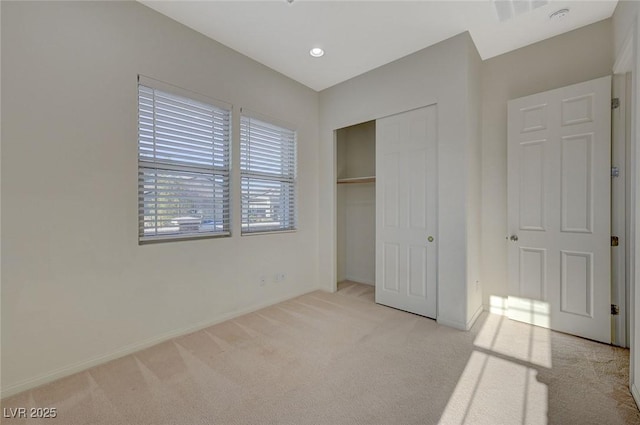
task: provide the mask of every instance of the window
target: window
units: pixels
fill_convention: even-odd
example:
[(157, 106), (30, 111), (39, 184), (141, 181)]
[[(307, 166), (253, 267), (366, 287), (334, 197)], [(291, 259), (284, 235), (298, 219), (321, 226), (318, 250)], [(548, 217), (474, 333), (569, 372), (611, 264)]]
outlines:
[(240, 154), (242, 209), (242, 234), (263, 232), (296, 230), (296, 135), (295, 131), (248, 116), (242, 116), (240, 128)]
[(230, 235), (229, 151), (231, 107), (214, 105), (212, 100), (140, 76), (138, 87), (138, 166), (139, 242), (223, 235)]

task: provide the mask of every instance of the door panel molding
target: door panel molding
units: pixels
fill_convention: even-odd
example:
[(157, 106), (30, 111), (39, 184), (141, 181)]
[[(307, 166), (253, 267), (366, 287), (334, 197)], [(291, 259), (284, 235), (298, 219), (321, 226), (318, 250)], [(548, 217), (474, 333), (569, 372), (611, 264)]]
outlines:
[(508, 101), (508, 229), (513, 237), (508, 240), (509, 293), (508, 314), (511, 318), (607, 343), (611, 343), (611, 268), (610, 247), (611, 225), (611, 76), (598, 79)]
[(385, 305), (436, 319), (437, 313), (437, 161), (437, 104), (376, 120), (376, 302)]

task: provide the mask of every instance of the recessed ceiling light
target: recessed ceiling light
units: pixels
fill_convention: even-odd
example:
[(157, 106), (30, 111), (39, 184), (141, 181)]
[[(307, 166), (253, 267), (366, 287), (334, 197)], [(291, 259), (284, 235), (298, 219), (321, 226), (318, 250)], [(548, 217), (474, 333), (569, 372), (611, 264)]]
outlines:
[(550, 19), (555, 20), (561, 19), (565, 17), (569, 14), (570, 10), (568, 8), (564, 8), (552, 13), (549, 17)]
[(310, 55), (314, 57), (320, 57), (324, 55), (324, 50), (318, 47), (317, 47), (310, 49)]

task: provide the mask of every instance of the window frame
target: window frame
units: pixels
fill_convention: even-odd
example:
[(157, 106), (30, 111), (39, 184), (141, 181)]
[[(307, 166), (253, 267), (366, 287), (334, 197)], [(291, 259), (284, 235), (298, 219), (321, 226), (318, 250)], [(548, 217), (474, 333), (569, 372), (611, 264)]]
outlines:
[[(138, 244), (143, 244), (225, 237), (232, 236), (232, 119), (233, 105), (138, 74), (137, 91), (137, 127), (138, 139), (137, 143), (138, 175)], [(203, 107), (212, 109), (210, 122), (212, 142), (206, 149), (211, 151), (211, 161), (205, 164), (197, 164), (188, 162), (202, 162), (202, 152), (192, 160), (179, 160), (168, 158), (171, 154), (166, 153), (164, 159), (159, 159), (157, 151), (158, 139), (156, 132), (157, 120), (156, 91), (160, 96), (181, 98), (187, 102), (193, 102), (194, 108)], [(199, 217), (198, 231), (180, 231), (183, 223), (177, 219), (198, 218), (189, 216), (177, 217), (170, 222), (177, 227), (178, 231), (167, 231), (168, 227), (158, 225), (159, 210), (157, 206), (158, 192), (158, 181), (163, 179), (162, 173), (174, 188), (165, 190), (192, 192), (204, 188), (200, 206), (209, 203), (210, 219)], [(142, 89), (153, 92), (152, 115), (153, 136), (142, 136), (142, 103), (143, 93)], [(150, 235), (145, 234), (145, 217), (153, 217), (156, 223)], [(180, 213), (184, 208), (184, 197), (176, 196), (179, 206), (167, 209)], [(145, 182), (155, 181), (154, 195), (149, 196), (145, 188)], [(190, 185), (196, 179), (213, 179), (211, 185)], [(203, 220), (213, 220), (213, 230), (202, 230)], [(153, 145), (153, 158), (143, 155), (143, 144), (147, 149)], [(148, 200), (156, 198), (156, 205), (153, 213), (149, 213)], [(220, 230), (217, 230), (215, 215), (221, 216)], [(175, 147), (176, 139), (169, 141), (169, 150)], [(184, 227), (193, 228), (193, 223), (186, 222)], [(177, 156), (185, 152), (178, 151)]]

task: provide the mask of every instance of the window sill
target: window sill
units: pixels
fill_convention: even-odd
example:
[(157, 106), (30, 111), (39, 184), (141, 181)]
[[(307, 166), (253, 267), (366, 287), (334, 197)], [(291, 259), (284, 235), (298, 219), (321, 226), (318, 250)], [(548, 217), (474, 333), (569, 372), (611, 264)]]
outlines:
[(208, 234), (186, 235), (176, 235), (156, 237), (143, 237), (138, 239), (138, 245), (143, 245), (159, 243), (168, 242), (184, 241), (195, 240), (207, 239), (220, 238), (231, 237), (231, 232), (225, 232), (223, 233)]
[(297, 229), (292, 229), (290, 230), (279, 230), (263, 231), (247, 232), (243, 232), (242, 231), (241, 236), (255, 236), (259, 235), (276, 234), (289, 233), (293, 233), (297, 232)]

